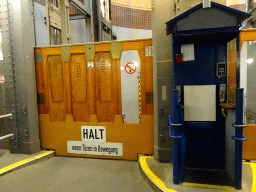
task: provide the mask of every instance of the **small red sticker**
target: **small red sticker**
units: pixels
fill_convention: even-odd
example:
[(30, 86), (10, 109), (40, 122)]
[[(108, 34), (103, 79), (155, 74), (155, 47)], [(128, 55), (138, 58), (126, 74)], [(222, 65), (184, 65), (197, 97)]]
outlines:
[(4, 84), (5, 83), (5, 79), (4, 75), (0, 75), (0, 84)]
[(132, 74), (136, 72), (136, 67), (133, 62), (130, 62), (125, 65), (125, 70), (128, 74)]

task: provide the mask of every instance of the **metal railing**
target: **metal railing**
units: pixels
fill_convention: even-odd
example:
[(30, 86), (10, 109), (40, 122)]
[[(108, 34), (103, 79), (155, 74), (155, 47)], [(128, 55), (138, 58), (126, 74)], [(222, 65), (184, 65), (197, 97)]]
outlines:
[(10, 117), (12, 120), (12, 114), (5, 114), (7, 115), (2, 115), (1, 114), (0, 119), (3, 118)]
[[(13, 140), (14, 138), (14, 134), (13, 133), (0, 137), (0, 141), (1, 140), (11, 137)], [(2, 115), (1, 114), (0, 119), (10, 117), (8, 118), (12, 119), (12, 114), (5, 114), (7, 115)]]

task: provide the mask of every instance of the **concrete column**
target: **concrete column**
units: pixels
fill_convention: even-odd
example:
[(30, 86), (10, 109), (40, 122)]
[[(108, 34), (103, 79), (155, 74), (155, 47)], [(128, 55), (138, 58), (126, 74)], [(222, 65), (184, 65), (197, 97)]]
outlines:
[(154, 145), (154, 156), (157, 161), (164, 162), (172, 162), (172, 140), (169, 136), (168, 129), (168, 115), (171, 115), (172, 111), (172, 104), (171, 93), (173, 85), (172, 80), (172, 40), (171, 36), (166, 36), (165, 28), (166, 28), (165, 22), (169, 20), (174, 17), (173, 6), (174, 5), (173, 1), (165, 1), (152, 0), (152, 24), (153, 46), (153, 66), (154, 106), (154, 136), (155, 140)]

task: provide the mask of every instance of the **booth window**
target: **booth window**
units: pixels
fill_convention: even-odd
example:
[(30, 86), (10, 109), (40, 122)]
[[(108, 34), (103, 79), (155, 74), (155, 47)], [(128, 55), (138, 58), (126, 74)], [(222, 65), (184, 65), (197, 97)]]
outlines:
[(255, 77), (256, 71), (256, 41), (245, 41), (242, 46), (240, 57), (240, 62), (241, 66), (240, 73), (240, 87), (245, 89), (244, 90), (244, 113), (245, 119), (244, 119), (246, 124), (256, 124), (256, 75)]

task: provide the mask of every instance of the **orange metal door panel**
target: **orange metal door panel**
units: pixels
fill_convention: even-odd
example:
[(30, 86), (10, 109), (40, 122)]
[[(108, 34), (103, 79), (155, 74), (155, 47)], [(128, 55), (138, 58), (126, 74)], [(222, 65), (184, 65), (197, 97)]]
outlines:
[(256, 160), (256, 129), (256, 125), (247, 125), (246, 129), (245, 127), (243, 133), (246, 138), (247, 136), (247, 140), (243, 142), (243, 159), (248, 160)]
[(90, 114), (90, 106), (88, 97), (87, 92), (87, 76), (86, 63), (84, 54), (73, 54), (71, 57), (71, 64), (70, 62), (71, 68), (71, 81), (72, 99), (72, 103), (73, 115), (74, 121), (87, 122), (88, 122)]
[(53, 56), (48, 56), (47, 66), (48, 72), (48, 81), (50, 86), (47, 88), (49, 88), (50, 102), (50, 114), (51, 120), (55, 122), (58, 121), (64, 121), (65, 119), (65, 113), (64, 98), (63, 100), (64, 95), (64, 91), (63, 72), (63, 66), (61, 61), (61, 57), (59, 55), (55, 55)]
[(117, 115), (118, 111), (118, 100), (116, 71), (116, 67), (114, 62), (112, 62), (109, 52), (102, 52), (100, 53), (96, 53), (95, 62), (95, 70), (96, 95), (96, 111), (97, 117), (99, 122), (113, 122), (114, 120), (115, 115)]
[[(110, 53), (111, 49), (110, 43), (95, 43), (95, 51), (94, 68), (88, 69), (86, 65), (85, 49), (85, 45), (70, 45), (71, 56), (69, 62), (62, 62), (60, 57), (61, 53), (61, 48), (56, 46), (54, 47), (38, 48), (34, 49), (36, 53), (42, 53), (43, 63), (37, 63), (37, 79), (38, 93), (45, 93), (45, 111), (43, 115), (41, 110), (39, 111), (40, 115), (40, 140), (42, 148), (51, 149), (55, 149), (57, 155), (70, 156), (97, 158), (118, 159), (137, 160), (137, 154), (153, 154), (154, 135), (153, 122), (153, 105), (146, 103), (146, 92), (153, 92), (152, 56), (145, 58), (145, 46), (152, 46), (152, 40), (147, 40), (138, 40), (121, 42), (121, 50), (138, 50), (141, 60), (141, 92), (143, 96), (142, 101), (142, 115), (140, 123), (136, 124), (128, 123), (124, 123), (122, 118), (121, 91), (121, 84), (120, 59), (113, 60)], [(81, 141), (81, 126), (106, 126), (107, 142), (119, 143), (123, 143), (123, 156), (106, 156), (68, 153), (67, 148), (67, 141)], [(54, 75), (57, 69), (58, 72), (62, 71), (57, 79)], [(81, 76), (77, 74), (81, 72)]]

